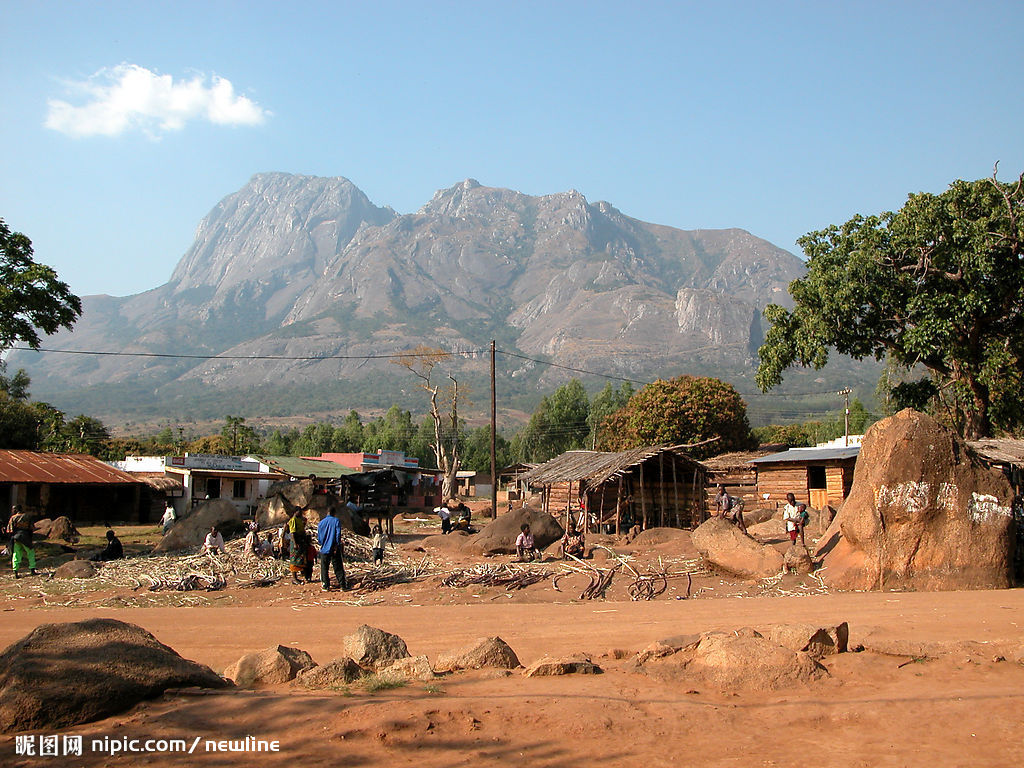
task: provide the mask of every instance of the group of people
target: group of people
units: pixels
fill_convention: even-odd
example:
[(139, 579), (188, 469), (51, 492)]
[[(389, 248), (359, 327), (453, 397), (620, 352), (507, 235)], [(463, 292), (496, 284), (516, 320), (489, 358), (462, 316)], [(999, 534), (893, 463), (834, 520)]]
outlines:
[[(34, 522), (31, 515), (19, 505), (13, 505), (9, 520), (2, 530), (7, 536), (6, 551), (12, 555), (12, 569), (16, 579), (21, 579), (23, 567), (27, 563), (30, 575), (38, 575), (36, 569), (36, 554), (34, 540)], [(112, 529), (108, 529), (105, 536), (106, 540), (104, 548), (92, 554), (88, 559), (94, 562), (104, 562), (124, 558), (123, 545)]]
[[(804, 530), (809, 520), (809, 515), (806, 504), (797, 502), (793, 493), (786, 493), (786, 503), (783, 508), (783, 519), (791, 542), (794, 546), (798, 537), (802, 546), (806, 546)], [(716, 499), (716, 512), (725, 519), (735, 524), (742, 531), (746, 534), (746, 527), (743, 517), (743, 500), (730, 496), (724, 485), (719, 484)]]
[(442, 534), (448, 534), (453, 530), (461, 530), (467, 532), (472, 532), (471, 524), (472, 513), (469, 507), (455, 498), (449, 498), (445, 504), (434, 508), (433, 512), (438, 515), (441, 521)]
[[(583, 531), (570, 520), (561, 542), (562, 559), (577, 558), (583, 558), (585, 554), (585, 543)], [(520, 533), (517, 538), (515, 544), (517, 558), (522, 562), (537, 560), (542, 560), (543, 554), (537, 546), (535, 537), (528, 523), (523, 523), (520, 528)]]

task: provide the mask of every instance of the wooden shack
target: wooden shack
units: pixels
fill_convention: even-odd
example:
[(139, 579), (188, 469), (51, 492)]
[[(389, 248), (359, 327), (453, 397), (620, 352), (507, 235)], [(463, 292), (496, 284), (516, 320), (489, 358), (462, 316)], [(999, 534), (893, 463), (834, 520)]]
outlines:
[(859, 452), (859, 446), (844, 447), (796, 448), (754, 459), (750, 462), (756, 469), (759, 504), (763, 506), (784, 504), (787, 493), (792, 492), (798, 502), (802, 502), (815, 509), (824, 509), (825, 505), (837, 509), (848, 495), (852, 484), (854, 468)]
[(651, 446), (619, 452), (569, 451), (523, 474), (520, 480), (541, 491), (543, 509), (567, 523), (570, 518), (592, 530), (621, 532), (636, 524), (644, 528), (657, 526), (686, 527), (698, 524), (703, 519), (706, 470), (702, 464), (683, 453), (681, 446)]
[(756, 459), (768, 456), (778, 451), (777, 447), (773, 450), (763, 450), (726, 453), (702, 461), (707, 470), (706, 503), (707, 509), (714, 511), (719, 484), (724, 486), (731, 497), (744, 500), (745, 509), (750, 510), (762, 506), (762, 501), (757, 492), (757, 469), (750, 462)]

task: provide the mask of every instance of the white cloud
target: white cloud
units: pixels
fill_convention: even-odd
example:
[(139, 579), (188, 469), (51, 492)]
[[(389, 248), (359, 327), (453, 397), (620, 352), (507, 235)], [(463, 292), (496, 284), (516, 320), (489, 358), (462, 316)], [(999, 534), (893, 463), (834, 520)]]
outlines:
[(160, 75), (140, 66), (125, 63), (115, 67), (102, 69), (87, 80), (70, 83), (68, 87), (82, 97), (80, 106), (59, 99), (50, 99), (45, 127), (76, 137), (97, 136), (117, 136), (132, 130), (140, 130), (154, 139), (167, 132), (181, 130), (189, 120), (206, 120), (217, 125), (259, 125), (271, 114), (246, 96), (237, 95), (231, 82), (215, 75), (207, 81), (206, 75), (197, 75), (191, 79), (174, 81), (170, 75)]

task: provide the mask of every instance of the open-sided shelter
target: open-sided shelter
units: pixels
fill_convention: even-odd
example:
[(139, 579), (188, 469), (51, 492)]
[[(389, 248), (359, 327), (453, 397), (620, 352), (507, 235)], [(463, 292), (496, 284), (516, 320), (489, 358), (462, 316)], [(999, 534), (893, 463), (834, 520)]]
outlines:
[(686, 455), (680, 446), (649, 446), (618, 452), (569, 451), (524, 473), (520, 480), (541, 491), (543, 509), (566, 523), (569, 519), (585, 521), (588, 527), (613, 528), (617, 533), (637, 523), (645, 528), (656, 526), (683, 527), (698, 524), (704, 517), (704, 490), (707, 470), (701, 463)]

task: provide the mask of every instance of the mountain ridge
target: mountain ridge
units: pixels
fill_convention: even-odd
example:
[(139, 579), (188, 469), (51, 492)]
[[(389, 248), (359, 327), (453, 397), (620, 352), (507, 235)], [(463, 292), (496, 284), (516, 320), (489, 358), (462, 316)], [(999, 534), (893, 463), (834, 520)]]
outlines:
[[(347, 178), (257, 173), (240, 189), (222, 199), (198, 225), (195, 239), (165, 284), (130, 297), (88, 296), (77, 328), (48, 340), (47, 346), (81, 350), (237, 356), (248, 360), (104, 357), (18, 352), (11, 361), (28, 369), (38, 393), (60, 406), (87, 404), (96, 412), (120, 418), (143, 412), (266, 405), (274, 387), (293, 393), (277, 409), (303, 411), (303, 390), (338, 399), (340, 409), (368, 407), (413, 387), (400, 370), (370, 356), (406, 350), (420, 343), (454, 349), (479, 349), (494, 337), (511, 352), (610, 375), (656, 378), (687, 373), (714, 373), (735, 381), (751, 381), (756, 348), (762, 340), (761, 311), (767, 303), (788, 303), (787, 284), (805, 271), (799, 258), (741, 229), (686, 231), (629, 217), (605, 200), (592, 203), (575, 190), (537, 197), (467, 179), (437, 192), (416, 213), (402, 214), (373, 202)], [(510, 365), (502, 384), (524, 405), (565, 378), (560, 369)], [(479, 359), (458, 359), (456, 367), (468, 381), (486, 376)], [(265, 360), (272, 356), (320, 358), (315, 360)], [(104, 403), (103, 390), (117, 385), (116, 395)]]

